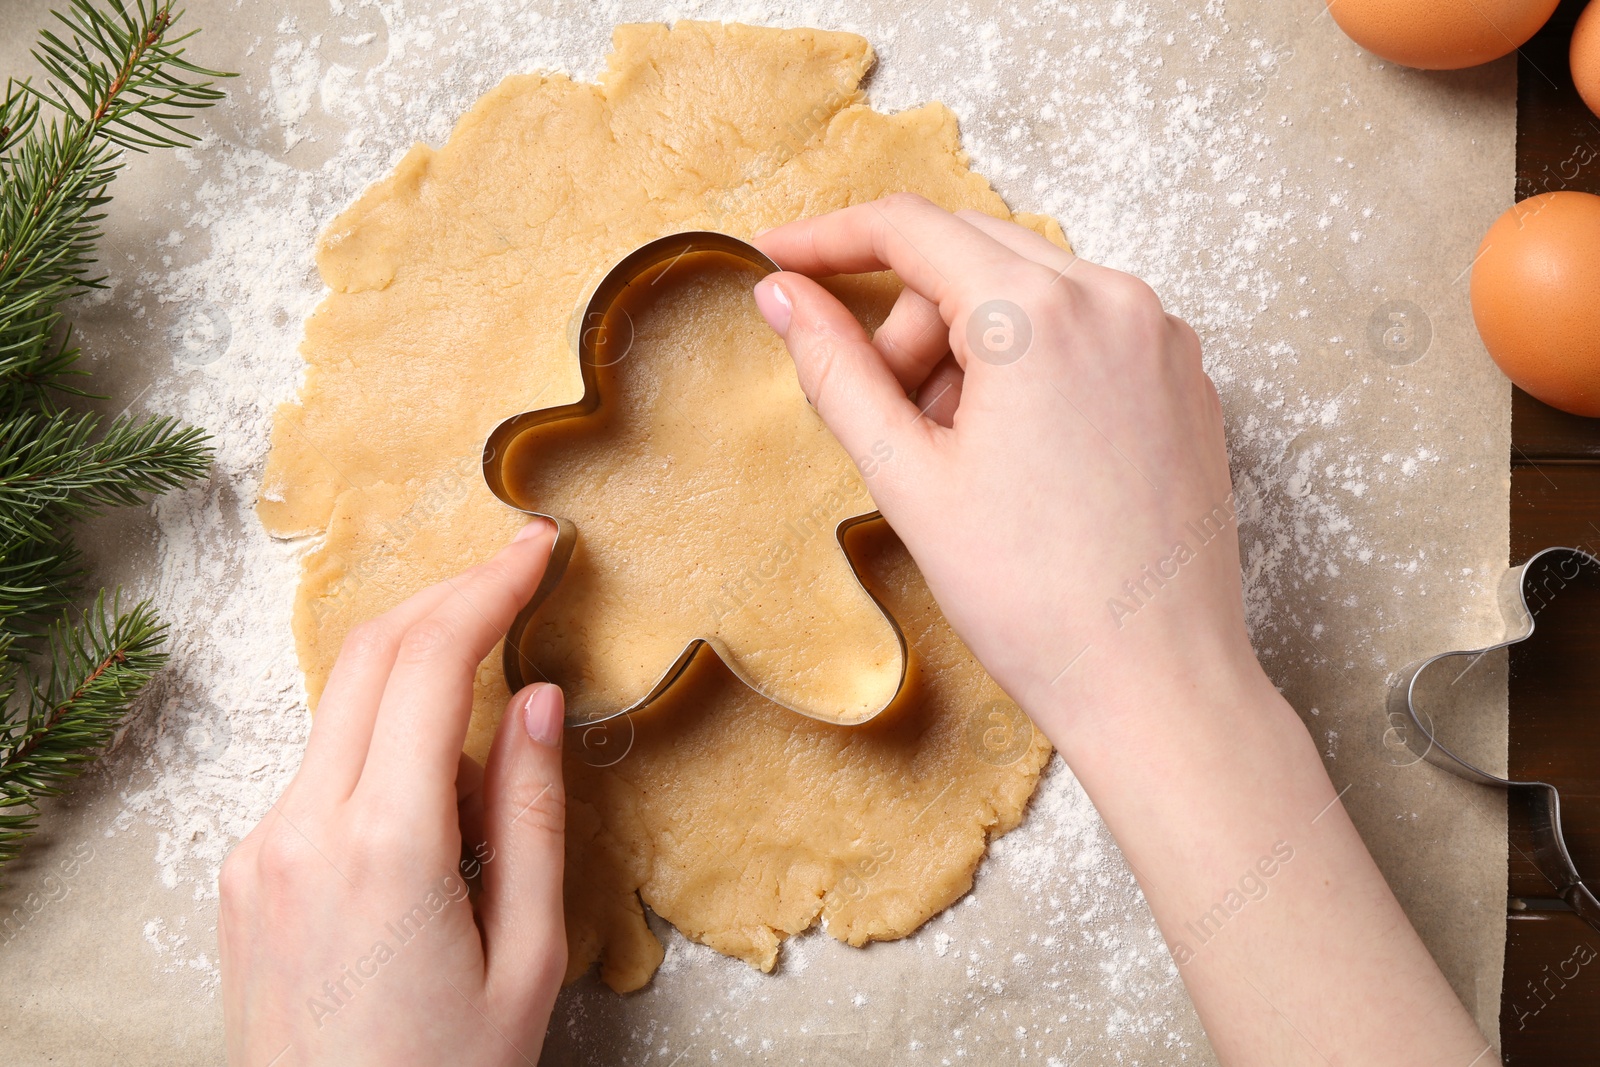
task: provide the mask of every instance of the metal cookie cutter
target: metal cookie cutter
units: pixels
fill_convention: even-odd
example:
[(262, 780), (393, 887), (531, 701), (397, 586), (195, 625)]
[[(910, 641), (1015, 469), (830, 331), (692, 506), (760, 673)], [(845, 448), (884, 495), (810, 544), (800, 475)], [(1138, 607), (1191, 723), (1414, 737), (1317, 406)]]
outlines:
[[(718, 252), (750, 264), (769, 274), (781, 270), (769, 257), (743, 240), (715, 231), (689, 231), (656, 238), (627, 254), (606, 272), (571, 323), (568, 340), (577, 357), (584, 387), (583, 398), (571, 404), (521, 413), (504, 420), (491, 432), (484, 446), (482, 465), (487, 487), (507, 506), (554, 523), (558, 531), (549, 566), (533, 597), (514, 619), (505, 639), (502, 670), (513, 693), (532, 681), (537, 668), (525, 645), (534, 614), (557, 586), (572, 556), (578, 534), (577, 526), (568, 519), (524, 507), (507, 486), (506, 460), (516, 439), (534, 428), (562, 420), (579, 419), (596, 414), (603, 402), (596, 369), (617, 361), (606, 357), (606, 325), (610, 311), (632, 283), (663, 263), (672, 264), (693, 253)], [(642, 709), (661, 697), (687, 670), (702, 646), (709, 646), (739, 679), (760, 693), (760, 687), (742, 671), (730, 650), (714, 635), (693, 638), (642, 698), (627, 706), (585, 716), (568, 708), (568, 727), (590, 726)], [(855, 578), (889, 623), (899, 645), (900, 675), (894, 692), (882, 705), (846, 722), (762, 694), (787, 709), (816, 720), (853, 726), (868, 721), (890, 706), (904, 688), (909, 659), (905, 636), (893, 616), (860, 577), (846, 552)], [(874, 511), (840, 520), (834, 533), (843, 554), (846, 533), (853, 527), (882, 518)]]
[[(1552, 546), (1533, 555), (1524, 564), (1508, 571), (1500, 584), (1500, 608), (1506, 623), (1506, 638), (1482, 649), (1444, 652), (1407, 667), (1394, 682), (1387, 699), (1391, 723), (1404, 722), (1406, 745), (1418, 756), (1467, 780), (1506, 789), (1509, 801), (1521, 809), (1533, 834), (1535, 867), (1553, 884), (1558, 895), (1578, 916), (1600, 931), (1600, 902), (1584, 882), (1573, 861), (1563, 836), (1558, 788), (1545, 782), (1512, 780), (1488, 773), (1454, 753), (1435, 736), (1430, 718), (1417, 707), (1418, 679), (1435, 664), (1457, 657), (1477, 657), (1525, 641), (1535, 633), (1536, 621), (1528, 599), (1531, 591), (1543, 602), (1552, 580), (1565, 584), (1582, 576), (1587, 568), (1590, 579), (1600, 575), (1600, 559), (1580, 549)], [(1553, 563), (1557, 572), (1553, 579), (1548, 573)], [(1539, 590), (1534, 588), (1543, 574), (1544, 578)]]

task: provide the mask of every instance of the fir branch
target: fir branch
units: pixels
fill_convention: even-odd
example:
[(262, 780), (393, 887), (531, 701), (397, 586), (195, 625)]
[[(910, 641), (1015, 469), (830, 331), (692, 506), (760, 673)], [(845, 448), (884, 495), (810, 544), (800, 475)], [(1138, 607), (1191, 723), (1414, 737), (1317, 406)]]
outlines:
[(0, 443), (0, 535), (42, 536), (63, 518), (83, 518), (113, 506), (141, 504), (146, 495), (178, 487), (203, 474), (209, 464), (208, 435), (166, 417), (118, 418), (101, 437), (94, 437), (101, 419), (93, 413), (24, 415), (11, 422), (14, 433)]
[[(67, 31), (66, 37), (46, 30), (33, 54), (48, 73), (45, 87), (9, 82), (2, 116), (21, 125), (0, 157), (0, 265), (0, 386), (33, 386), (59, 378), (78, 350), (49, 344), (60, 322), (59, 303), (104, 281), (91, 273), (110, 182), (122, 166), (121, 151), (178, 146), (196, 137), (176, 124), (195, 110), (209, 106), (223, 96), (208, 79), (228, 76), (189, 63), (182, 46), (193, 34), (172, 34), (177, 18), (163, 0), (137, 0), (131, 8), (122, 0), (107, 0), (99, 7), (87, 0), (73, 0), (67, 12), (55, 14)], [(37, 118), (41, 103), (57, 111), (59, 120), (42, 125)]]
[[(22, 715), (0, 725), (0, 865), (15, 857), (24, 838), (37, 828), (39, 800), (61, 794), (66, 783), (107, 748), (126, 714), (128, 702), (165, 662), (165, 653), (158, 651), (165, 632), (147, 601), (123, 614), (115, 603), (107, 611), (103, 595), (75, 621), (67, 615), (49, 632), (50, 666), (45, 678), (30, 685)], [(14, 677), (0, 680), (14, 690)]]
[(195, 138), (178, 123), (222, 96), (207, 79), (229, 76), (190, 64), (167, 0), (71, 0), (56, 29), (42, 33), (34, 55), (47, 73), (44, 86), (8, 80), (0, 108), (0, 865), (12, 858), (37, 825), (39, 800), (58, 794), (112, 739), (133, 697), (161, 665), (163, 628), (146, 602), (126, 612), (100, 594), (90, 611), (71, 613), (83, 568), (67, 524), (107, 507), (134, 504), (202, 475), (210, 459), (205, 435), (167, 418), (115, 418), (106, 429), (97, 415), (63, 409), (58, 398), (90, 394), (66, 384), (80, 352), (64, 324), (62, 303), (104, 282), (93, 270), (110, 183), (122, 168), (125, 152), (175, 146)]
[(208, 107), (223, 96), (209, 83), (192, 80), (228, 76), (188, 62), (180, 45), (194, 36), (194, 31), (173, 37), (170, 32), (177, 19), (166, 2), (139, 0), (131, 13), (121, 0), (109, 0), (110, 15), (85, 0), (72, 0), (68, 13), (54, 15), (70, 30), (70, 43), (47, 30), (41, 33), (42, 45), (33, 54), (52, 76), (48, 91), (37, 95), (81, 121), (87, 128), (126, 148), (176, 147), (194, 136), (172, 124), (185, 118), (182, 111)]

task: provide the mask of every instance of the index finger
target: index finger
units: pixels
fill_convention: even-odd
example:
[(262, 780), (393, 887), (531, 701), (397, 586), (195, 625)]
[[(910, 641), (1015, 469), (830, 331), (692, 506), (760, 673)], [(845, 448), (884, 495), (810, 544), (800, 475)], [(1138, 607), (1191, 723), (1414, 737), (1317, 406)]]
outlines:
[(518, 611), (531, 599), (544, 573), (556, 532), (552, 524), (535, 521), (494, 557), (446, 583), (451, 589), (427, 615), (410, 626), (400, 641), (394, 667), (384, 687), (366, 761), (354, 797), (375, 796), (384, 804), (410, 803), (408, 798), (418, 797), (426, 804), (447, 798), (454, 808), (454, 782), (473, 702), (473, 685), (480, 663), (506, 631)]
[(976, 281), (1012, 270), (1029, 262), (963, 219), (914, 194), (900, 193), (878, 200), (780, 226), (756, 238), (754, 243), (786, 270), (817, 277), (893, 270), (907, 287), (941, 307), (947, 319), (952, 309), (946, 303), (947, 298), (958, 298)]

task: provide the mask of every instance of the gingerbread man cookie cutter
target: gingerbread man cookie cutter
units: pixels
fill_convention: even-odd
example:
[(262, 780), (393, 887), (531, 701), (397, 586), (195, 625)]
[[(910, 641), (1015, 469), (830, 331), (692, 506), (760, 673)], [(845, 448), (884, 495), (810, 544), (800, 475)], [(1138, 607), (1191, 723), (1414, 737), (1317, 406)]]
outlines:
[[(568, 519), (523, 506), (508, 486), (507, 460), (514, 442), (527, 432), (550, 423), (587, 417), (597, 413), (604, 402), (596, 370), (613, 362), (602, 359), (609, 313), (631, 284), (665, 262), (670, 265), (690, 254), (712, 252), (729, 256), (772, 274), (782, 269), (756, 247), (733, 236), (713, 231), (686, 231), (657, 238), (634, 249), (607, 270), (571, 321), (568, 342), (578, 359), (584, 390), (578, 402), (524, 412), (501, 421), (486, 439), (482, 459), (483, 475), (490, 491), (505, 504), (532, 517), (544, 518), (554, 524), (558, 533), (544, 577), (528, 604), (518, 613), (506, 635), (501, 667), (513, 693), (540, 677), (526, 644), (536, 612), (558, 585), (572, 557), (578, 535), (577, 526)], [(631, 704), (585, 717), (568, 710), (568, 727), (587, 727), (640, 710), (661, 698), (686, 671), (702, 648), (709, 648), (743, 682), (756, 692), (763, 692), (718, 637), (693, 637), (644, 695)], [(852, 528), (881, 518), (881, 512), (872, 511), (840, 520), (834, 534), (858, 584), (881, 612), (898, 642), (900, 669), (894, 692), (880, 705), (846, 721), (763, 694), (765, 698), (798, 714), (829, 723), (855, 725), (869, 721), (893, 704), (905, 687), (910, 658), (905, 635), (889, 610), (863, 580), (845, 549), (845, 537)]]
[(1506, 790), (1509, 803), (1521, 809), (1532, 832), (1534, 847), (1532, 859), (1539, 872), (1550, 881), (1560, 899), (1595, 929), (1600, 930), (1600, 902), (1584, 881), (1573, 860), (1562, 832), (1560, 793), (1554, 785), (1540, 781), (1511, 779), (1485, 771), (1456, 753), (1438, 739), (1431, 718), (1419, 705), (1418, 680), (1433, 667), (1459, 657), (1475, 659), (1529, 639), (1538, 627), (1528, 594), (1549, 593), (1551, 565), (1562, 587), (1587, 573), (1591, 579), (1600, 575), (1600, 559), (1581, 549), (1554, 546), (1534, 554), (1521, 566), (1506, 571), (1498, 594), (1507, 635), (1496, 643), (1477, 649), (1444, 652), (1410, 665), (1397, 676), (1388, 695), (1389, 723), (1403, 723), (1405, 744), (1417, 756), (1464, 779)]

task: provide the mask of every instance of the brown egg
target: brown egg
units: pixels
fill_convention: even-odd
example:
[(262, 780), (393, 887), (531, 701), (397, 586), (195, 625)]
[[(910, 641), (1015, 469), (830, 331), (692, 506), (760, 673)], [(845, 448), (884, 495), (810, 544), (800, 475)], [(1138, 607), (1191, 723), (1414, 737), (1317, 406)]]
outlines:
[(1600, 115), (1600, 0), (1591, 0), (1577, 22), (1571, 43), (1570, 58), (1571, 69), (1574, 81), (1584, 101), (1596, 115)]
[(1491, 61), (1515, 51), (1541, 28), (1556, 9), (1560, 0), (1328, 0), (1328, 9), (1342, 29), (1362, 47), (1395, 63), (1425, 69), (1458, 69)]
[(1543, 402), (1575, 414), (1600, 418), (1600, 195), (1565, 191), (1535, 196), (1514, 206), (1495, 222), (1481, 244), (1471, 277), (1471, 302), (1476, 325), (1491, 356), (1514, 383)]

